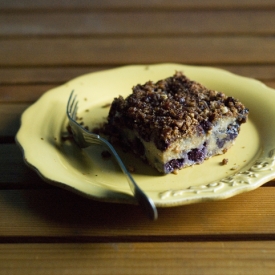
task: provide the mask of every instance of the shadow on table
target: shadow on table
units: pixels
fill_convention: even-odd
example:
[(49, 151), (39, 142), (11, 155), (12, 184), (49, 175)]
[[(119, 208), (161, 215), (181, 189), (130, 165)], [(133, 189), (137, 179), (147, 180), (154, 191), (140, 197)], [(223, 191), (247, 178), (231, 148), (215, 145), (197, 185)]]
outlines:
[(140, 241), (163, 241), (188, 240), (192, 241), (210, 238), (220, 238), (225, 234), (224, 230), (229, 227), (233, 230), (234, 226), (238, 227), (242, 226), (242, 220), (237, 211), (238, 203), (222, 201), (218, 202), (203, 203), (171, 208), (159, 208), (159, 219), (154, 222), (147, 219), (143, 214), (138, 206), (132, 205), (106, 203), (90, 200), (64, 190), (53, 187), (49, 189), (25, 190), (9, 190), (0, 193), (0, 199), (9, 212), (2, 214), (16, 213), (12, 218), (2, 216), (2, 220), (7, 220), (14, 225), (15, 231), (20, 229), (20, 234), (34, 239), (61, 238), (68, 241), (121, 241), (125, 240)]

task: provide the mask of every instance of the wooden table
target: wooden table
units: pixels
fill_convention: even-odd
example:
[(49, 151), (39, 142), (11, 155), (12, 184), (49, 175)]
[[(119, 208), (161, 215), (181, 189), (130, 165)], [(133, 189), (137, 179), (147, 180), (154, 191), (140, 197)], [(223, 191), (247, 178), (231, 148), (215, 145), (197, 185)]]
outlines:
[(271, 181), (256, 190), (221, 201), (189, 205), (180, 207), (159, 209), (159, 218), (155, 223), (147, 220), (138, 207), (96, 202), (81, 197), (43, 182), (36, 173), (25, 166), (21, 152), (13, 139), (19, 127), (22, 112), (48, 90), (84, 73), (102, 70), (127, 64), (146, 64), (168, 62), (212, 66), (226, 69), (238, 74), (258, 79), (275, 89), (275, 2), (271, 0), (212, 0), (128, 1), (124, 0), (76, 1), (29, 0), (19, 1), (0, 0), (0, 198), (0, 274), (177, 274), (275, 274), (275, 182)]

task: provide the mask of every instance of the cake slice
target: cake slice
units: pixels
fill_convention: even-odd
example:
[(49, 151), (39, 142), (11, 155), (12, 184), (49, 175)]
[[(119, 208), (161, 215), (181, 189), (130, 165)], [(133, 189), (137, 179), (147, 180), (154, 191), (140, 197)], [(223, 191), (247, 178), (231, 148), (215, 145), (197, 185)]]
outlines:
[(189, 79), (179, 71), (173, 76), (155, 83), (150, 81), (142, 85), (139, 84), (133, 88), (133, 93), (126, 98), (120, 96), (113, 101), (109, 112), (107, 126), (110, 133), (119, 137), (120, 141), (161, 173), (167, 174), (195, 164), (200, 164), (206, 159), (218, 154), (223, 154), (231, 147), (239, 133), (241, 124), (246, 122), (249, 111), (240, 101), (221, 92), (210, 90), (198, 83)]

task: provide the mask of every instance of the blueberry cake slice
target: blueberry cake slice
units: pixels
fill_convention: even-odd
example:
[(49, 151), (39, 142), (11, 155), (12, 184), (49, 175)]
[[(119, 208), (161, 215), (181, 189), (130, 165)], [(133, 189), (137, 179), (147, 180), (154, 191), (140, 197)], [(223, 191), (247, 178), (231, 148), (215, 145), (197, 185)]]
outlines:
[(240, 101), (221, 92), (210, 90), (198, 83), (189, 79), (180, 72), (176, 72), (174, 76), (155, 82), (149, 81), (143, 85), (139, 84), (133, 88), (133, 93), (126, 98), (120, 96), (113, 101), (109, 112), (107, 126), (110, 132), (118, 137), (123, 144), (131, 148), (132, 151), (146, 161), (160, 172), (165, 174), (177, 171), (182, 168), (196, 164), (200, 164), (206, 159), (218, 154), (223, 154), (231, 147), (239, 133), (241, 124), (246, 122), (249, 111)]

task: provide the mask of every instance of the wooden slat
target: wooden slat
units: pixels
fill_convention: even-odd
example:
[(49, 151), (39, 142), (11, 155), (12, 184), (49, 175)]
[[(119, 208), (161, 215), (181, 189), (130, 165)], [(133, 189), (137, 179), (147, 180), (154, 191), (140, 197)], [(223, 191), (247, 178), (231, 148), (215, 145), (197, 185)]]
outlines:
[(101, 0), (91, 1), (87, 0), (71, 1), (61, 1), (47, 0), (49, 1), (39, 0), (35, 1), (31, 0), (26, 0), (23, 2), (19, 0), (8, 1), (2, 0), (0, 2), (0, 6), (3, 10), (7, 10), (48, 9), (60, 9), (64, 10), (87, 9), (206, 9), (204, 8), (219, 9), (229, 8), (234, 9), (247, 8), (262, 9), (271, 8), (275, 6), (274, 0), (241, 0), (237, 1), (227, 0), (210, 0), (206, 1), (202, 0), (187, 0), (183, 1), (179, 0), (162, 1), (146, 0), (135, 1), (119, 0), (114, 1), (110, 0)]
[(42, 187), (46, 188), (50, 188), (50, 185), (46, 184), (37, 174), (36, 172), (31, 169), (24, 163), (23, 158), (23, 153), (18, 145), (12, 144), (0, 144), (0, 190), (4, 189), (27, 188), (31, 188), (33, 189)]
[[(0, 141), (3, 142), (6, 140), (10, 141), (13, 140), (20, 127), (21, 121), (21, 116), (26, 109), (31, 105), (29, 104), (23, 103), (21, 104), (0, 104)], [(8, 93), (8, 97), (14, 97), (17, 95), (15, 94), (12, 96)], [(37, 93), (36, 98), (38, 98), (39, 94), (40, 93)], [(31, 93), (27, 94), (31, 97), (32, 97)], [(28, 91), (31, 92), (31, 90)]]
[(275, 264), (275, 244), (273, 240), (269, 242), (225, 242), (203, 243), (199, 242), (183, 243), (102, 243), (44, 244), (4, 244), (0, 245), (0, 259), (1, 273), (17, 275), (22, 273), (31, 275), (42, 274), (49, 275), (102, 274), (153, 274), (198, 274), (211, 275), (215, 274), (232, 275), (242, 274), (253, 275), (263, 274), (268, 275), (274, 274)]
[(17, 131), (18, 131), (20, 124), (20, 119), (22, 112), (29, 106), (26, 104), (5, 104), (0, 106), (0, 136), (14, 136)]
[[(38, 99), (42, 94), (53, 88), (62, 84), (63, 83), (57, 83), (59, 84), (55, 84), (27, 85), (6, 85), (0, 86), (0, 103), (6, 103), (4, 102), (15, 103), (21, 103), (19, 102), (28, 103), (28, 102), (32, 103)], [(8, 110), (0, 110), (0, 113), (4, 112), (8, 112), (9, 107), (3, 107), (7, 109)], [(0, 125), (5, 118), (0, 118)], [(21, 108), (14, 108), (17, 110), (21, 113)], [(9, 119), (9, 117), (5, 117), (8, 119)], [(1, 129), (0, 132), (1, 134)]]
[[(66, 13), (62, 12), (26, 12), (18, 14), (11, 14), (9, 13), (0, 15), (0, 36), (24, 36), (28, 35), (45, 36), (81, 36), (102, 35), (119, 36), (123, 35), (132, 36), (140, 35), (145, 36), (165, 36), (213, 34), (217, 35), (234, 34), (251, 34), (255, 35), (260, 34), (273, 34), (275, 30), (274, 18), (275, 16), (275, 10), (254, 11), (248, 10), (229, 11), (148, 11), (144, 12), (132, 11), (119, 12), (115, 13), (111, 11), (99, 12), (98, 11), (92, 12), (87, 11)], [(160, 29), (161, 22), (165, 22)], [(251, 24), (251, 18), (253, 18), (253, 24)]]
[(60, 38), (52, 39), (48, 38), (40, 39), (35, 38), (21, 39), (4, 39), (0, 40), (0, 66), (21, 66), (50, 65), (54, 66), (73, 65), (113, 65), (139, 63), (148, 63), (171, 62), (195, 64), (205, 64), (209, 63), (214, 64), (249, 64), (262, 63), (269, 64), (275, 62), (274, 47), (275, 49), (275, 40), (272, 38), (243, 36), (245, 37), (209, 37), (155, 38), (104, 38), (100, 39), (90, 38)]
[(5, 242), (18, 240), (49, 241), (53, 238), (61, 241), (66, 239), (88, 241), (143, 241), (217, 240), (240, 240), (263, 239), (275, 239), (275, 187), (262, 188), (221, 201), (189, 205), (181, 207), (159, 209), (159, 219), (155, 222), (149, 221), (137, 206), (103, 203), (92, 201), (59, 189), (31, 190), (1, 190), (0, 195), (0, 241)]
[(21, 39), (6, 39), (0, 40), (0, 66), (21, 66), (31, 65), (33, 66), (41, 64), (54, 66), (71, 65), (89, 65), (93, 64), (110, 65), (140, 63), (149, 63), (172, 62), (196, 64), (205, 64), (209, 63), (216, 64), (222, 63), (233, 64), (252, 64), (258, 63), (271, 64), (275, 62), (275, 41), (273, 38), (253, 37), (184, 37), (180, 38), (104, 38), (100, 39), (92, 38), (59, 38), (53, 39), (49, 38), (39, 39), (35, 38)]

